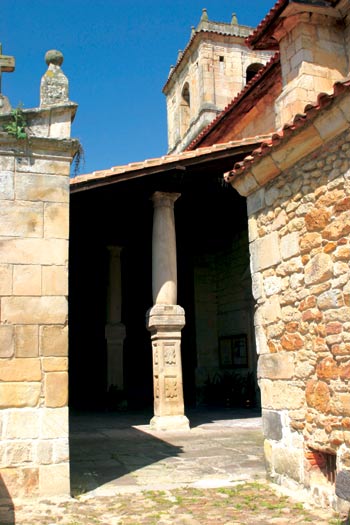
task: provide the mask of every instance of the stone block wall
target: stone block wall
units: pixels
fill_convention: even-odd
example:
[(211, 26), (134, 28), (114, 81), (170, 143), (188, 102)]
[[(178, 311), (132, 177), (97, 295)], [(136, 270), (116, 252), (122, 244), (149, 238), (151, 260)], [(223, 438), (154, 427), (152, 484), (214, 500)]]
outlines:
[(288, 122), (298, 113), (302, 113), (306, 105), (310, 102), (314, 103), (319, 93), (326, 92), (332, 92), (334, 83), (348, 74), (348, 48), (344, 39), (345, 27), (342, 27), (344, 22), (334, 17), (313, 13), (305, 12), (286, 19), (276, 37), (279, 41), (282, 72), (283, 91), (276, 101), (276, 129), (282, 127), (284, 123)]
[(253, 291), (256, 302), (255, 320), (257, 347), (259, 356), (258, 371), (262, 402), (265, 438), (265, 452), (269, 474), (277, 482), (293, 487), (304, 485), (320, 504), (335, 504), (334, 485), (334, 469), (350, 469), (350, 284), (350, 132), (345, 132), (308, 156), (247, 198)]
[[(57, 63), (53, 64), (48, 59), (50, 74), (44, 76), (42, 83), (41, 108), (22, 112), (28, 138), (18, 140), (3, 129), (11, 120), (11, 113), (0, 114), (0, 415), (0, 498), (69, 494), (68, 396), (68, 277), (69, 201), (69, 185), (70, 165), (79, 143), (70, 139), (71, 122), (77, 106), (67, 100), (68, 82)], [(49, 99), (45, 91), (48, 82), (54, 101)], [(57, 51), (55, 55), (61, 65), (63, 59)], [(62, 92), (64, 96), (61, 101), (58, 95)], [(67, 89), (57, 89), (64, 84)]]
[(0, 133), (0, 305), (0, 423), (1, 437), (0, 460), (0, 475), (11, 496), (27, 496), (69, 493), (68, 406), (68, 382), (67, 307), (68, 284), (67, 269), (68, 257), (69, 177), (72, 148), (68, 141), (58, 141), (54, 139), (36, 139), (17, 141), (4, 133)]

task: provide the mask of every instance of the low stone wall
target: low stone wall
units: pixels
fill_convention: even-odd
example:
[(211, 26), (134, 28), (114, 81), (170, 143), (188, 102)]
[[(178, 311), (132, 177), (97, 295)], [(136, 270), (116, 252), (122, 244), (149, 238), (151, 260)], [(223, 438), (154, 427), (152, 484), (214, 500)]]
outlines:
[(348, 131), (301, 161), (248, 198), (249, 232), (253, 287), (253, 294), (256, 301), (255, 325), (259, 358), (259, 375), (264, 419), (265, 449), (269, 475), (275, 480), (293, 487), (300, 484), (310, 489), (318, 502), (327, 504), (335, 502), (333, 482), (336, 469), (350, 468), (350, 293), (349, 272), (350, 250), (350, 134)]

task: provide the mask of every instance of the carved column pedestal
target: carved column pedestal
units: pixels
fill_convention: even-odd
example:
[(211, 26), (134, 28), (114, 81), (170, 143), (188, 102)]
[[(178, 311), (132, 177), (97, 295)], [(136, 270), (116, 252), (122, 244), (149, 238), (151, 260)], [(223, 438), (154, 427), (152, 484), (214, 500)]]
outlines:
[(166, 305), (156, 304), (147, 313), (147, 328), (151, 333), (153, 360), (154, 404), (154, 416), (150, 422), (151, 428), (158, 430), (178, 430), (189, 429), (189, 420), (184, 414), (183, 388), (181, 360), (181, 331), (185, 323), (184, 309), (177, 305)]

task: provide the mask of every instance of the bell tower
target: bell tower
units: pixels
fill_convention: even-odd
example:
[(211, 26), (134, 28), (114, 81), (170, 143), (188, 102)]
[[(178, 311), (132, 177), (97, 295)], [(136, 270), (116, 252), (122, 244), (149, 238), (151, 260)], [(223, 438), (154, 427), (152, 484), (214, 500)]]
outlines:
[(238, 24), (237, 18), (234, 13), (230, 23), (213, 22), (209, 20), (207, 10), (203, 9), (201, 18), (197, 27), (192, 27), (190, 39), (184, 51), (179, 51), (176, 66), (171, 66), (168, 79), (163, 89), (167, 103), (168, 133), (168, 153), (176, 153), (184, 150), (192, 141), (234, 98), (254, 75), (271, 57), (271, 52), (265, 51), (252, 51), (245, 45), (245, 40), (252, 32), (253, 28)]

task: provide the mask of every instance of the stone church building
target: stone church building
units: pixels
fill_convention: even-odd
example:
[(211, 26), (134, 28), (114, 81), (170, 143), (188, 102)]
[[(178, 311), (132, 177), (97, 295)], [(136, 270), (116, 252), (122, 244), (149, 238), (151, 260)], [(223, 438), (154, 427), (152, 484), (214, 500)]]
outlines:
[[(350, 0), (278, 0), (256, 29), (240, 25), (234, 15), (230, 23), (211, 22), (205, 9), (184, 50), (180, 52), (163, 88), (167, 105), (169, 150), (167, 156), (69, 178), (71, 162), (79, 150), (79, 143), (70, 137), (70, 126), (78, 106), (69, 100), (68, 81), (61, 68), (63, 58), (58, 51), (46, 54), (48, 69), (42, 80), (40, 107), (11, 116), (8, 98), (0, 96), (0, 358), (0, 490), (12, 497), (69, 493), (68, 393), (70, 408), (90, 410), (155, 406), (151, 424), (155, 429), (189, 428), (186, 406), (220, 401), (230, 407), (261, 404), (268, 478), (291, 488), (305, 488), (319, 505), (337, 505), (337, 498), (350, 500), (350, 163)], [(13, 58), (0, 54), (0, 67), (3, 72), (14, 70)]]

